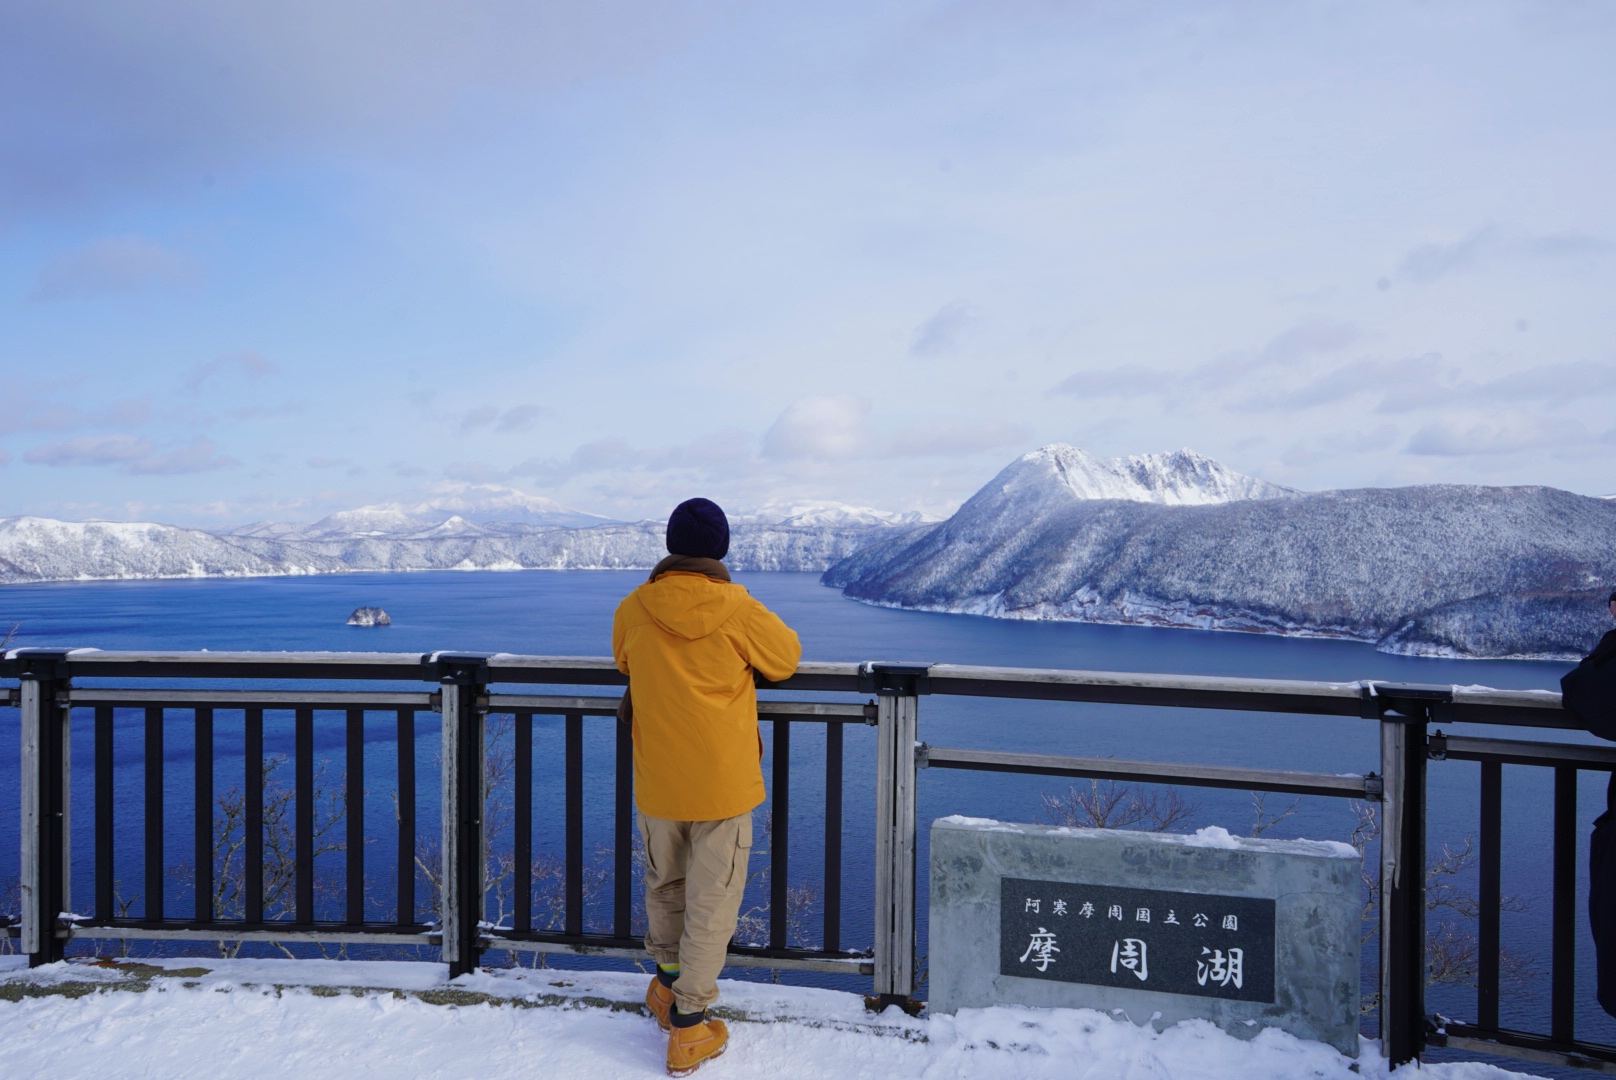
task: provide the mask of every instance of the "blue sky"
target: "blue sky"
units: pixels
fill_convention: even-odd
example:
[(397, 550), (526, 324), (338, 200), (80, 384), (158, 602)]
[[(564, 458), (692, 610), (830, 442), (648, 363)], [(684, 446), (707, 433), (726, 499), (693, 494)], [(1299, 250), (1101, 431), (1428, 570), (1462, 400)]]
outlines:
[(418, 501), (476, 485), (508, 486), (611, 517), (657, 516), (691, 493), (737, 508), (814, 497), (888, 508), (948, 510), (1017, 454), (1058, 439), (1109, 455), (1192, 447), (1242, 470), (1306, 489), (1431, 482), (1555, 485), (1590, 494), (1616, 493), (1616, 64), (1616, 6), (1599, 2), (1199, 3), (428, 3), (23, 0), (0, 9), (0, 513), (218, 523), (305, 518), (380, 500)]

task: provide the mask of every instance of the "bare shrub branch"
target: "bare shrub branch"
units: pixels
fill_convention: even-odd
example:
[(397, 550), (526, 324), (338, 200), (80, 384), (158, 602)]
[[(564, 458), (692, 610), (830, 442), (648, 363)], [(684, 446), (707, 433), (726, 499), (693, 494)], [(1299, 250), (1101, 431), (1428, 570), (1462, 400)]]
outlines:
[[(1478, 944), (1475, 933), (1467, 926), (1481, 916), (1480, 900), (1461, 880), (1476, 863), (1473, 840), (1467, 837), (1458, 849), (1444, 843), (1440, 854), (1427, 859), (1424, 884), (1425, 908), (1431, 918), (1427, 927), (1425, 951), (1428, 984), (1447, 983), (1475, 986), (1479, 973)], [(1523, 989), (1539, 977), (1534, 960), (1506, 948), (1500, 948), (1500, 985), (1506, 989)], [(1372, 870), (1366, 860), (1362, 876), (1364, 888), (1363, 923), (1365, 944), (1376, 938), (1380, 929), (1381, 879), (1377, 868)], [(1381, 839), (1380, 807), (1375, 803), (1354, 801), (1350, 804), (1358, 819), (1350, 842), (1362, 856), (1370, 844)], [(1501, 911), (1527, 912), (1530, 903), (1518, 897), (1500, 897)]]
[(1303, 796), (1296, 796), (1287, 808), (1277, 814), (1269, 815), (1266, 805), (1266, 799), (1271, 792), (1251, 791), (1254, 810), (1254, 821), (1249, 836), (1259, 837), (1276, 825), (1295, 814), (1302, 802)]
[[(739, 943), (756, 946), (768, 945), (772, 909), (770, 845), (773, 829), (773, 808), (763, 812), (761, 827), (754, 827), (754, 836), (763, 838), (755, 843), (750, 853), (753, 860), (761, 860), (761, 868), (748, 871), (747, 888), (756, 886), (763, 890), (764, 900), (740, 913), (734, 939)], [(820, 896), (818, 888), (808, 884), (788, 885), (786, 892), (786, 928), (788, 944), (795, 943), (800, 945), (809, 944), (807, 916)]]
[(1045, 794), (1040, 798), (1043, 818), (1052, 824), (1071, 827), (1113, 829), (1141, 828), (1147, 831), (1160, 832), (1170, 831), (1190, 820), (1199, 810), (1199, 805), (1187, 802), (1177, 788), (1158, 789), (1091, 779), (1087, 788), (1072, 784), (1064, 794)]
[[(285, 755), (266, 755), (263, 762), (263, 911), (266, 922), (295, 916), (296, 852), (296, 790), (281, 780), (280, 773), (286, 763)], [(213, 908), (217, 920), (244, 919), (246, 911), (246, 792), (234, 786), (216, 799), (212, 851), (214, 871)], [(330, 778), (327, 761), (320, 760), (313, 775), (313, 858), (347, 849), (341, 832), (332, 835), (347, 818), (345, 774)], [(337, 896), (343, 887), (332, 873), (316, 873), (314, 885), (317, 902)], [(195, 871), (188, 863), (170, 869), (181, 885), (181, 894), (195, 887)], [(239, 953), (242, 941), (219, 941), (220, 956), (233, 957)], [(283, 943), (273, 942), (287, 957), (293, 956)]]

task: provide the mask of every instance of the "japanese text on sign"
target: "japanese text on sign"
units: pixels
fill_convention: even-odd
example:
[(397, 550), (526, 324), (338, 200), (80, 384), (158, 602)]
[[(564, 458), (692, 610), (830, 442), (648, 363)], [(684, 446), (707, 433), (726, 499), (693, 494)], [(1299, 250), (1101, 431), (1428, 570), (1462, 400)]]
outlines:
[(1004, 878), (1001, 885), (1001, 975), (1151, 990), (1169, 993), (1273, 1002), (1275, 900), (1269, 899)]

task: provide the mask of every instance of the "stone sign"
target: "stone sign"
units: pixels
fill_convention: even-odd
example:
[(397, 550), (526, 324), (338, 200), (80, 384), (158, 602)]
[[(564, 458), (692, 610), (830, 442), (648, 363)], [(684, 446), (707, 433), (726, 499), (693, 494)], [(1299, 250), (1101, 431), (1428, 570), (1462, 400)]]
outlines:
[(1087, 885), (1005, 877), (1001, 882), (999, 972), (1004, 975), (1272, 1003), (1273, 999), (1275, 901), (1271, 899)]
[(931, 830), (930, 1009), (936, 1013), (997, 1004), (1094, 1008), (1165, 1026), (1187, 1018), (1205, 1018), (1244, 1038), (1270, 1025), (1356, 1055), (1359, 1006), (1360, 857), (1348, 844), (1235, 838), (1218, 829), (1191, 836), (1005, 823), (965, 818), (943, 818)]

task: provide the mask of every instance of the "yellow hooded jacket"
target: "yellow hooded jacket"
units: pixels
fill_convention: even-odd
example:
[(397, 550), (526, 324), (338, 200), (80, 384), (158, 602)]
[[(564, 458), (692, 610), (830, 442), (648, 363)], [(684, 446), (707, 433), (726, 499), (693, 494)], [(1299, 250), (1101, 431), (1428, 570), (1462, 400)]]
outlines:
[(750, 811), (765, 800), (760, 762), (763, 744), (758, 729), (753, 668), (772, 682), (793, 675), (802, 653), (797, 635), (742, 586), (690, 572), (670, 571), (639, 587), (620, 603), (613, 621), (613, 653), (618, 669), (632, 678), (635, 804), (648, 816), (679, 821), (720, 820)]

